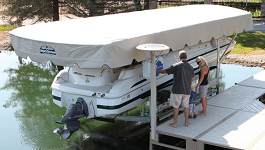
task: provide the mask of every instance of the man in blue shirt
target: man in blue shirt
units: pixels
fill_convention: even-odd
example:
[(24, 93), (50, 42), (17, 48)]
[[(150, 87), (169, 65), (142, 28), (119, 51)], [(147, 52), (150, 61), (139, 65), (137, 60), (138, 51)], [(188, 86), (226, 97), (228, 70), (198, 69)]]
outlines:
[(166, 69), (161, 70), (157, 70), (155, 71), (159, 73), (166, 74), (165, 73), (174, 75), (173, 80), (172, 92), (170, 98), (170, 103), (174, 108), (173, 110), (174, 122), (168, 125), (175, 128), (177, 127), (177, 120), (179, 111), (179, 107), (181, 103), (184, 108), (185, 118), (185, 126), (189, 126), (188, 118), (189, 114), (189, 101), (191, 90), (191, 85), (193, 80), (194, 74), (194, 70), (192, 66), (186, 61), (187, 59), (187, 55), (186, 51), (183, 50), (179, 52), (179, 56), (180, 62), (174, 64), (170, 67)]

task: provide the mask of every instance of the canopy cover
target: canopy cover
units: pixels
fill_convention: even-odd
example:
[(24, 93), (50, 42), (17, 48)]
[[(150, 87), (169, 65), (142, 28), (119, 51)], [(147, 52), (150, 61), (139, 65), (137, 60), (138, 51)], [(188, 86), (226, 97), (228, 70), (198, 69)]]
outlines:
[(135, 49), (139, 44), (152, 43), (165, 44), (173, 50), (183, 49), (186, 44), (189, 46), (196, 45), (200, 40), (203, 42), (209, 41), (213, 36), (216, 40), (224, 35), (228, 36), (233, 34), (234, 32), (239, 33), (244, 30), (248, 31), (253, 29), (252, 14), (242, 10), (225, 6), (215, 5), (188, 5), (175, 7), (132, 12), (101, 16), (77, 19), (32, 25), (22, 27), (15, 29), (10, 32), (11, 41), (17, 55), (24, 58), (29, 56), (33, 61), (42, 62), (52, 61), (55, 65), (70, 66), (77, 64), (82, 68), (100, 68), (104, 65), (114, 68), (130, 64), (134, 58), (138, 61), (146, 60), (149, 54), (145, 54), (141, 51)]

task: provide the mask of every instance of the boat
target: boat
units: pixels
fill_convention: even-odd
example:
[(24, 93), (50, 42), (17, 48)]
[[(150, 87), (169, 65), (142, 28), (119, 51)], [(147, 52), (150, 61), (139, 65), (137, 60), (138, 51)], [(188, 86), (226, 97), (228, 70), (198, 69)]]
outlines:
[[(199, 69), (195, 61), (198, 56), (203, 56), (209, 64), (210, 69), (217, 68), (219, 63), (231, 52), (236, 43), (234, 39), (227, 37), (233, 34), (251, 30), (253, 29), (252, 14), (245, 11), (225, 6), (213, 5), (188, 5), (183, 6), (149, 10), (124, 13), (62, 21), (40, 24), (26, 26), (15, 29), (10, 32), (10, 36), (12, 44), (16, 53), (19, 57), (28, 58), (34, 61), (45, 63), (49, 61), (56, 65), (65, 67), (57, 74), (51, 86), (53, 102), (60, 107), (66, 107), (67, 109), (61, 121), (56, 122), (60, 124), (67, 124), (68, 127), (56, 129), (55, 133), (62, 136), (67, 140), (73, 133), (79, 129), (79, 118), (85, 117), (105, 121), (112, 121), (118, 116), (148, 101), (150, 94), (150, 80), (147, 76), (149, 67), (150, 57), (149, 53), (135, 49), (138, 45), (148, 43), (157, 43), (167, 45), (170, 49), (157, 54), (157, 69), (167, 68), (179, 61), (178, 56), (179, 51), (186, 50), (188, 57), (188, 62), (193, 66), (196, 75)], [(157, 74), (156, 75), (157, 90), (161, 91), (170, 89), (173, 79), (173, 75)], [(167, 102), (167, 97), (165, 98), (157, 103), (162, 104)], [(110, 120), (107, 115), (115, 115)], [(221, 57), (216, 54), (219, 53)]]

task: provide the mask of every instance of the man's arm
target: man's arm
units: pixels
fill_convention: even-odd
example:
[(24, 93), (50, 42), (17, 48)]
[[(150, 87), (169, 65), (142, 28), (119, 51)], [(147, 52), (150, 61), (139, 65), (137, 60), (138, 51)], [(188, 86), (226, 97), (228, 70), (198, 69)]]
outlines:
[(156, 69), (156, 71), (157, 73), (166, 74), (166, 70), (165, 69), (159, 70)]

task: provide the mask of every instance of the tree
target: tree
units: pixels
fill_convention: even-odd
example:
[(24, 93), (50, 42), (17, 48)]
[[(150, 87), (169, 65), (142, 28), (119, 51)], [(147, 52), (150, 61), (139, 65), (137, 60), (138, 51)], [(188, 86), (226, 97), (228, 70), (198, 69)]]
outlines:
[[(30, 19), (35, 19), (35, 22), (44, 21), (52, 21), (51, 18), (53, 18), (53, 22), (59, 20), (59, 17), (55, 17), (60, 15), (56, 11), (56, 5), (58, 6), (58, 1), (59, 0), (2, 0), (2, 3), (4, 7), (3, 16), (7, 18), (10, 24), (21, 24), (23, 20)], [(58, 14), (53, 14), (53, 13), (57, 13)], [(57, 4), (53, 3), (57, 2)]]
[(138, 10), (141, 10), (140, 0), (1, 0), (3, 7), (4, 5), (4, 10), (2, 13), (6, 20), (8, 20), (10, 24), (21, 24), (24, 20), (29, 19), (35, 19), (35, 23), (34, 21), (33, 24), (40, 21), (59, 21), (59, 9), (63, 12), (75, 15), (79, 17), (83, 17), (96, 16), (106, 14), (110, 14), (122, 12), (126, 12)]
[[(29, 0), (2, 0), (3, 5), (5, 6), (3, 14), (9, 21), (12, 24), (16, 23), (20, 24), (23, 20), (28, 19), (36, 19), (36, 22), (41, 21), (45, 21), (49, 18), (52, 18), (53, 10), (52, 11), (53, 5), (53, 1), (57, 1), (55, 0), (33, 0), (35, 1)], [(38, 14), (38, 17), (36, 17), (36, 14)], [(56, 20), (56, 18), (53, 19)]]
[(73, 14), (79, 17), (83, 17), (96, 16), (107, 14), (111, 14), (123, 12), (128, 12), (138, 10), (142, 10), (140, 9), (139, 8), (140, 0), (95, 0), (78, 0), (74, 1), (72, 0), (72, 2), (70, 3), (65, 3), (63, 11), (69, 13), (69, 14)]

